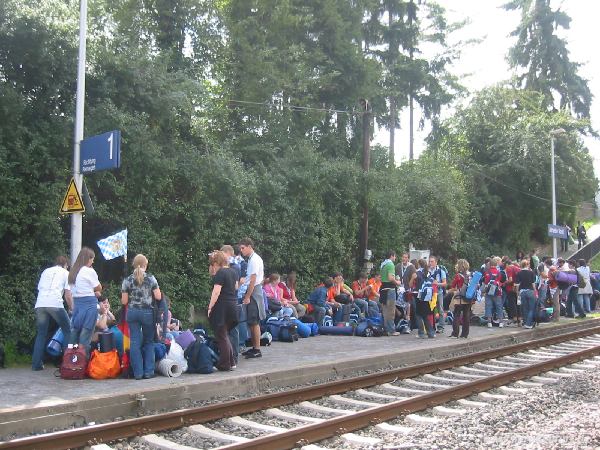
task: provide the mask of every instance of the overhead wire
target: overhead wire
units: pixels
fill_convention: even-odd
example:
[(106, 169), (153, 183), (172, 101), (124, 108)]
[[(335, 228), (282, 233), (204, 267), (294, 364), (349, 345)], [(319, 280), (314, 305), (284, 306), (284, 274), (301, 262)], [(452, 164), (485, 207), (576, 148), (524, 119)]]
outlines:
[(271, 109), (280, 109), (280, 108), (293, 110), (296, 111), (312, 111), (327, 112), (344, 114), (355, 115), (361, 115), (365, 113), (364, 111), (354, 110), (341, 110), (329, 108), (320, 108), (314, 107), (293, 105), (283, 104), (278, 104), (266, 102), (258, 102), (230, 99), (226, 102), (240, 104), (244, 104), (267, 107)]
[[(266, 107), (270, 109), (287, 109), (295, 111), (313, 111), (335, 113), (354, 115), (361, 115), (365, 113), (365, 111), (359, 111), (341, 110), (329, 108), (322, 108), (294, 105), (278, 104), (266, 102), (257, 102), (231, 99), (226, 101), (228, 102), (243, 105), (243, 104)], [(473, 171), (476, 172), (485, 178), (508, 189), (512, 190), (516, 192), (539, 200), (551, 203), (553, 200), (536, 195), (529, 192), (518, 189), (510, 185), (504, 183), (472, 167), (469, 168)], [(589, 209), (596, 209), (591, 207), (581, 206), (574, 205), (562, 202), (556, 202), (556, 204), (567, 207)], [(591, 199), (586, 201), (595, 203), (595, 199)]]
[[(551, 203), (553, 201), (547, 198), (536, 195), (526, 191), (521, 190), (491, 177), (483, 172), (478, 170), (473, 167), (469, 167), (469, 170), (476, 172), (483, 177), (497, 184), (521, 194), (544, 201)], [(575, 208), (591, 209), (595, 209), (595, 207), (580, 206), (557, 201), (556, 204), (558, 205)], [(590, 200), (585, 200), (583, 201), (594, 202), (595, 204), (595, 198)]]

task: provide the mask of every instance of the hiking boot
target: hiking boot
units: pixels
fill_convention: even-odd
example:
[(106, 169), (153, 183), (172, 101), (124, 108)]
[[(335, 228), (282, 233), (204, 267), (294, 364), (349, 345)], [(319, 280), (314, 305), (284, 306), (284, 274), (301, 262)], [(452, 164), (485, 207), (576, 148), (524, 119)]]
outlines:
[(262, 356), (262, 354), (260, 350), (258, 349), (251, 349), (245, 356), (246, 359), (257, 358), (263, 357)]

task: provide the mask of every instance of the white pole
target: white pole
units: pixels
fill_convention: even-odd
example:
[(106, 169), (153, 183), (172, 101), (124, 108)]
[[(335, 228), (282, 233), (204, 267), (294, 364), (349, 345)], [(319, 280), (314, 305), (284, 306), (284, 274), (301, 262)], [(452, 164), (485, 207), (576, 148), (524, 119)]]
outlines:
[[(555, 170), (555, 140), (558, 135), (564, 134), (567, 132), (563, 129), (559, 128), (550, 131), (551, 143), (551, 178), (552, 200), (552, 225), (557, 225), (556, 208), (556, 193)], [(553, 248), (553, 258), (556, 259), (557, 257), (557, 241), (555, 237), (552, 238)]]
[[(76, 109), (74, 139), (73, 174), (74, 180), (78, 190), (81, 194), (82, 190), (83, 175), (80, 172), (80, 143), (83, 138), (84, 124), (85, 81), (86, 55), (87, 15), (87, 0), (80, 0), (80, 7), (79, 51), (78, 58), (77, 90), (76, 97)], [(74, 262), (80, 251), (82, 246), (82, 213), (73, 213), (71, 216), (71, 261)]]
[[(556, 209), (556, 199), (555, 172), (555, 139), (554, 135), (551, 135), (551, 179), (552, 201), (552, 224), (557, 226)], [(557, 257), (557, 242), (556, 237), (552, 237), (552, 244), (553, 258), (556, 259)]]

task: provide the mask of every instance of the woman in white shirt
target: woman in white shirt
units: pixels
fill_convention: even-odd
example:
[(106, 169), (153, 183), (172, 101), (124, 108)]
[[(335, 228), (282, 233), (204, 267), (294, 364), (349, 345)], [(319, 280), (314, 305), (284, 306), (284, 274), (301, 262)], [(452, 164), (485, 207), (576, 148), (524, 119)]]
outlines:
[(578, 266), (577, 270), (583, 278), (585, 282), (585, 287), (578, 289), (577, 302), (583, 315), (586, 313), (591, 313), (590, 302), (590, 298), (593, 293), (590, 279), (591, 273), (590, 267), (587, 265), (587, 261), (584, 259), (578, 259)]
[(36, 371), (44, 369), (43, 359), (50, 319), (56, 321), (63, 333), (63, 347), (69, 342), (71, 329), (69, 317), (63, 303), (63, 296), (67, 302), (69, 310), (72, 310), (72, 299), (69, 285), (68, 284), (68, 271), (69, 259), (65, 256), (58, 256), (53, 267), (45, 269), (40, 277), (38, 285), (38, 294), (35, 306), (36, 325), (37, 331), (32, 359), (32, 370)]
[(89, 347), (95, 327), (97, 316), (97, 307), (98, 303), (97, 298), (101, 295), (102, 288), (97, 275), (92, 266), (95, 257), (95, 253), (87, 247), (83, 247), (80, 252), (69, 274), (68, 280), (70, 285), (73, 298), (74, 307), (71, 325), (71, 334), (70, 343), (82, 346), (89, 352)]

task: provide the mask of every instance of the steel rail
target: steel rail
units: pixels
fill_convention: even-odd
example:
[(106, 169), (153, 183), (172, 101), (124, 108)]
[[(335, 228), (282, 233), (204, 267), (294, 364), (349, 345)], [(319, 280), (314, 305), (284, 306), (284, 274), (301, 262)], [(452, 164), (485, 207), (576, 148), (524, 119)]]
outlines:
[(551, 369), (569, 364), (600, 354), (600, 345), (595, 347), (522, 368), (495, 375), (482, 379), (407, 399), (393, 402), (315, 424), (307, 425), (291, 429), (281, 433), (277, 433), (254, 439), (248, 442), (228, 445), (219, 448), (223, 450), (253, 449), (270, 450), (276, 450), (293, 448), (375, 424), (403, 415), (422, 410), (462, 398), (547, 371)]
[(303, 387), (256, 397), (230, 401), (200, 407), (184, 409), (171, 412), (140, 417), (112, 423), (107, 423), (39, 435), (20, 438), (8, 441), (0, 442), (0, 449), (24, 449), (57, 450), (75, 448), (168, 430), (258, 411), (263, 409), (310, 400), (329, 395), (336, 394), (389, 382), (399, 379), (408, 378), (503, 356), (529, 349), (558, 343), (600, 333), (600, 327), (591, 328), (530, 341), (438, 361), (335, 381), (318, 385)]

